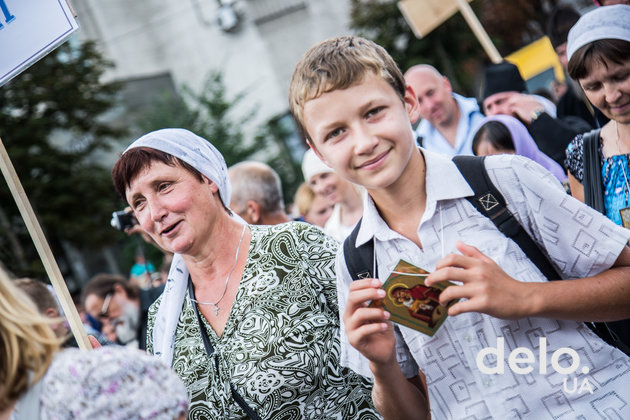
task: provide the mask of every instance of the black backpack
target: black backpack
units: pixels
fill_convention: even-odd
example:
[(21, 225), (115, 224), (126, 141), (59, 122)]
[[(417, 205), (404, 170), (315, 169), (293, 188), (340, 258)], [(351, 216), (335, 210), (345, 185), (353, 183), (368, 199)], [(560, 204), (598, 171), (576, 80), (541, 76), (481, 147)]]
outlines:
[[(466, 198), (481, 214), (489, 218), (504, 235), (510, 238), (517, 244), (548, 280), (560, 280), (561, 277), (549, 259), (524, 229), (508, 209), (504, 198), (489, 178), (484, 163), (485, 157), (465, 156), (454, 156), (453, 161), (462, 175), (473, 190), (474, 195)], [(353, 280), (373, 277), (378, 272), (374, 255), (374, 244), (373, 239), (358, 247), (355, 246), (362, 218), (344, 242), (343, 247), (344, 256), (348, 270)], [(630, 340), (622, 340), (615, 331), (630, 331), (630, 320), (610, 322), (584, 323), (606, 342), (630, 355)]]

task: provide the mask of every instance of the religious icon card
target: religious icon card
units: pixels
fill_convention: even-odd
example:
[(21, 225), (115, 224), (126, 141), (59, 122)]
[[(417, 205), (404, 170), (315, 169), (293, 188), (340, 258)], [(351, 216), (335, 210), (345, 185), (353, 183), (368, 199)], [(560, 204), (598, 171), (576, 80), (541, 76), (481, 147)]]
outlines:
[(439, 304), (440, 292), (453, 283), (444, 282), (432, 287), (425, 286), (424, 282), (429, 273), (421, 268), (413, 265), (401, 259), (381, 287), (386, 291), (386, 296), (382, 300), (374, 301), (369, 306), (382, 308), (390, 312), (392, 321), (419, 331), (432, 337), (445, 320), (447, 316), (447, 309), (457, 301), (451, 301), (446, 307)]

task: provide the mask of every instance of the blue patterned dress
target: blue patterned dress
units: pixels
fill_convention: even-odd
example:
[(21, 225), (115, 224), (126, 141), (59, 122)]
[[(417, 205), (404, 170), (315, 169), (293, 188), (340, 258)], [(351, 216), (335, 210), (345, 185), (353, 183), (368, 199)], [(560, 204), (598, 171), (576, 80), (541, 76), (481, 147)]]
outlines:
[[(599, 154), (601, 165), (602, 178), (604, 193), (604, 203), (606, 216), (618, 225), (623, 225), (619, 211), (630, 206), (629, 195), (630, 192), (628, 175), (630, 177), (629, 154), (617, 155), (605, 158), (602, 151), (602, 140), (600, 136), (599, 143)], [(581, 183), (583, 183), (584, 174), (583, 161), (584, 150), (583, 145), (583, 135), (579, 134), (567, 147), (565, 165), (571, 174)]]

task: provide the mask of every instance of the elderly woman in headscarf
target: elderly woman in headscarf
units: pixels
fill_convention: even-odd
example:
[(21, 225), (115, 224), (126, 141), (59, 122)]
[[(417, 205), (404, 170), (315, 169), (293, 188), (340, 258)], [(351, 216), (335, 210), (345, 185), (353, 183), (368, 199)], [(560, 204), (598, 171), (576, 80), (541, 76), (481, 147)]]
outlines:
[(175, 253), (164, 292), (150, 310), (147, 348), (173, 367), (187, 385), (191, 397), (190, 418), (265, 418), (377, 418), (370, 397), (370, 384), (362, 377), (339, 365), (338, 321), (334, 266), (337, 244), (319, 229), (303, 223), (290, 223), (274, 226), (248, 226), (228, 209), (231, 191), (225, 161), (217, 149), (206, 140), (184, 129), (165, 129), (150, 133), (138, 139), (121, 155), (112, 172), (115, 186), (131, 207), (140, 225), (160, 247)]
[(52, 323), (57, 321), (40, 314), (31, 299), (11, 281), (0, 267), (0, 420), (86, 420), (91, 419), (126, 420), (185, 420), (188, 406), (188, 396), (183, 382), (167, 365), (139, 350), (123, 347), (111, 346), (91, 351), (72, 349), (60, 351), (61, 339), (56, 337), (51, 327)]

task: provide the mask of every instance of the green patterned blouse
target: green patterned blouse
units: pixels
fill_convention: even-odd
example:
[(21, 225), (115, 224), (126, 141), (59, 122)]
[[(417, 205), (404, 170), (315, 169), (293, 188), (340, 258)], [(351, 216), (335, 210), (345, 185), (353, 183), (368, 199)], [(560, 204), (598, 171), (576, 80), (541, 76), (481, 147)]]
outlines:
[[(246, 419), (245, 413), (232, 397), (230, 383), (262, 419), (380, 419), (371, 403), (371, 382), (339, 364), (339, 325), (334, 266), (337, 244), (319, 229), (303, 223), (289, 223), (275, 226), (250, 226), (252, 238), (241, 283), (223, 334), (220, 339), (202, 316), (203, 323), (215, 351), (208, 357), (201, 340), (199, 325), (192, 304), (187, 294), (178, 322), (172, 366), (187, 386), (191, 400), (189, 419)], [(159, 300), (150, 308), (147, 350), (153, 352), (152, 331)]]

